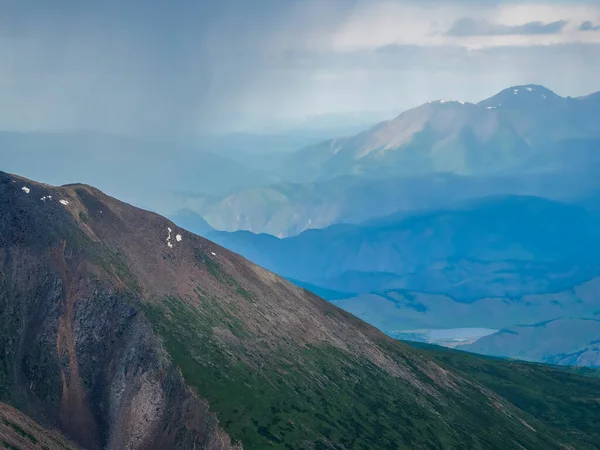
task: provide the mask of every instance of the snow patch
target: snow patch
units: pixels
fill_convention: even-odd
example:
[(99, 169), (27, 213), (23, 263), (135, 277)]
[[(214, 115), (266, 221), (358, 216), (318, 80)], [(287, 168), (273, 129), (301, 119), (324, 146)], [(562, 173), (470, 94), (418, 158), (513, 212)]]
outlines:
[(495, 106), (488, 106), (487, 109), (494, 109), (497, 107)]
[(440, 103), (443, 104), (447, 103), (447, 100), (440, 100)]
[(211, 254), (214, 256), (216, 256), (216, 253), (211, 251)]
[(176, 237), (177, 242), (181, 242), (182, 240), (182, 236), (179, 234), (177, 234)]
[(529, 87), (527, 88), (526, 88), (529, 92), (533, 92), (535, 90), (533, 88)]
[(166, 242), (169, 248), (173, 248), (173, 244), (171, 242), (171, 235), (172, 231), (170, 227), (167, 228), (168, 234), (168, 235), (166, 239)]
[(70, 203), (66, 200), (62, 199), (59, 201), (62, 205), (66, 205), (65, 206), (69, 204)]
[(30, 192), (30, 189), (28, 187), (24, 186), (23, 185), (22, 190), (27, 194), (31, 193)]

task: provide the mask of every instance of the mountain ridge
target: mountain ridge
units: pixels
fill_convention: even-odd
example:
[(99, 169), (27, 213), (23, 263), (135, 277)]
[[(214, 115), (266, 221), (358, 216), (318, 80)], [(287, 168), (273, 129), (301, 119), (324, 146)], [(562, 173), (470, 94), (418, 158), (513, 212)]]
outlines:
[[(316, 179), (327, 179), (344, 174), (359, 174), (377, 176), (382, 174), (449, 172), (463, 174), (497, 173), (502, 170), (508, 170), (525, 163), (551, 141), (547, 133), (554, 139), (576, 138), (592, 133), (596, 137), (600, 137), (600, 128), (597, 124), (600, 110), (593, 100), (596, 93), (574, 99), (560, 96), (538, 84), (509, 87), (489, 98), (476, 103), (442, 100), (427, 103), (403, 112), (395, 118), (381, 123), (355, 136), (331, 140), (297, 151), (289, 162), (297, 168), (305, 165), (307, 173), (322, 166)], [(571, 117), (578, 114), (578, 120)]]
[[(545, 418), (539, 420), (461, 372), (451, 370), (319, 298), (207, 240), (187, 232), (161, 216), (134, 208), (85, 185), (52, 187), (0, 172), (0, 346), (5, 349), (0, 360), (0, 400), (9, 400), (43, 424), (54, 424), (86, 448), (265, 448), (302, 448), (308, 445), (322, 448), (443, 447), (502, 448), (508, 435), (512, 445), (552, 449), (574, 441), (584, 443), (592, 439), (592, 433), (582, 428), (583, 437), (574, 438), (569, 430)], [(589, 395), (595, 395), (594, 381), (573, 377), (572, 382), (588, 386)]]

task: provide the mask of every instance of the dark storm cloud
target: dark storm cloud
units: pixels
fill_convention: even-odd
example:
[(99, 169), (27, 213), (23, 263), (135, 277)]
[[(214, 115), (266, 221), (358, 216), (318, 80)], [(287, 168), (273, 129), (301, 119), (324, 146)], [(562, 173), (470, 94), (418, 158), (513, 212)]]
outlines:
[(468, 18), (462, 18), (455, 21), (446, 34), (450, 36), (459, 36), (463, 37), (470, 36), (496, 36), (519, 35), (529, 35), (556, 34), (561, 32), (563, 28), (567, 25), (568, 21), (563, 20), (547, 23), (536, 21), (514, 26), (510, 26), (499, 24), (495, 24), (483, 19), (479, 20)]
[[(480, 53), (467, 49), (468, 41), (483, 41), (487, 39), (443, 35), (456, 18), (473, 15), (476, 6), (481, 17), (493, 18), (497, 7), (503, 8), (512, 2), (456, 0), (449, 2), (438, 0), (409, 1), (401, 0), (175, 0), (168, 2), (154, 0), (6, 1), (0, 2), (0, 129), (26, 131), (84, 129), (154, 137), (190, 137), (198, 133), (267, 126), (282, 118), (299, 121), (312, 114), (341, 113), (360, 110), (386, 110), (420, 103), (443, 96), (476, 99), (508, 84), (536, 82), (559, 88), (574, 78), (584, 90), (597, 85), (594, 75), (600, 71), (598, 49), (575, 44), (567, 51), (552, 45), (532, 49), (524, 37), (516, 46)], [(537, 34), (562, 31), (563, 21), (547, 23), (530, 22), (518, 27), (501, 27), (485, 22), (469, 29), (481, 32)], [(542, 17), (569, 18), (579, 25), (585, 18), (598, 23), (595, 13), (570, 16), (562, 12)], [(417, 37), (397, 24), (408, 10), (416, 26)], [(525, 10), (523, 23), (543, 16)], [(584, 33), (587, 41), (595, 41), (595, 33)], [(493, 45), (503, 45), (502, 39), (493, 39)], [(435, 13), (439, 8), (445, 8), (443, 17)], [(452, 28), (456, 32), (462, 22), (457, 21)]]
[(0, 128), (30, 130), (42, 129), (101, 128), (106, 131), (156, 135), (187, 133), (213, 126), (219, 117), (227, 120), (235, 103), (259, 75), (270, 33), (298, 2), (273, 0), (243, 1), (135, 1), (120, 2), (109, 0), (101, 2), (14, 2), (3, 5), (0, 17), (0, 61), (1, 104)]

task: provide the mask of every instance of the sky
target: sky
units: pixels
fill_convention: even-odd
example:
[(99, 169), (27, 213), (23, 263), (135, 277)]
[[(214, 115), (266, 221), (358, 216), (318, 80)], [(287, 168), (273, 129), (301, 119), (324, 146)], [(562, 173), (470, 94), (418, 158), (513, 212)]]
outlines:
[(269, 0), (129, 1), (0, 0), (0, 129), (22, 132), (88, 130), (154, 138), (190, 138), (207, 133), (222, 133), (238, 131), (265, 132), (297, 126), (314, 117), (400, 111), (439, 98), (476, 102), (514, 84), (541, 84), (562, 95), (578, 96), (600, 90), (600, 2), (464, 0)]

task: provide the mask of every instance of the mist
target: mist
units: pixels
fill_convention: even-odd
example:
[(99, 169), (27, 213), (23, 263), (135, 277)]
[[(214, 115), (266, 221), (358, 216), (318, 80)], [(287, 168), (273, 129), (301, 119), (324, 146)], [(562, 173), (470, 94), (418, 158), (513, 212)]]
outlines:
[(540, 83), (563, 95), (583, 95), (599, 89), (596, 74), (600, 72), (600, 8), (592, 3), (536, 2), (526, 5), (509, 2), (480, 2), (332, 1), (200, 1), (194, 2), (90, 2), (2, 2), (0, 20), (0, 56), (3, 62), (0, 72), (0, 130), (27, 132), (94, 131), (154, 139), (194, 141), (203, 135), (236, 132), (280, 132), (296, 128), (312, 118), (327, 115), (346, 115), (371, 117), (385, 111), (398, 111), (447, 96), (465, 101), (478, 101), (511, 84)]

